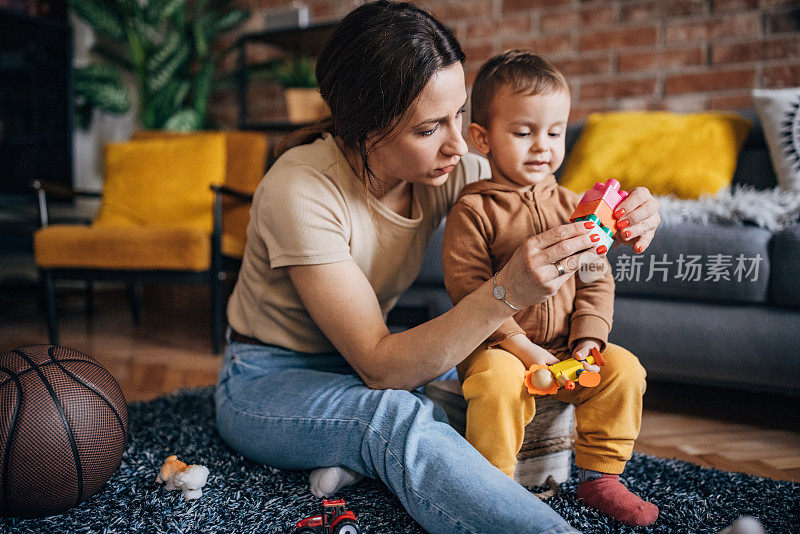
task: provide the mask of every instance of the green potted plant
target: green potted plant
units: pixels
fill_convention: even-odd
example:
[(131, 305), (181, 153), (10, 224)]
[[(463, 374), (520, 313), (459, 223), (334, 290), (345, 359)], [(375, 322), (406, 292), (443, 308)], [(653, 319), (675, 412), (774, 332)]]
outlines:
[(88, 130), (92, 116), (92, 110), (96, 108), (111, 114), (123, 114), (128, 112), (132, 106), (129, 94), (122, 81), (120, 72), (112, 66), (96, 63), (81, 67), (75, 67), (73, 71), (74, 103), (76, 124), (83, 130)]
[(208, 104), (219, 63), (234, 47), (219, 50), (214, 45), (221, 35), (241, 25), (250, 15), (246, 10), (230, 8), (228, 0), (102, 0), (67, 0), (72, 10), (92, 27), (98, 40), (92, 50), (100, 59), (88, 68), (76, 69), (76, 110), (80, 123), (85, 125), (93, 106), (115, 113), (124, 112), (130, 105), (119, 74), (125, 70), (133, 75), (139, 103), (139, 119), (143, 128), (182, 131), (198, 130), (207, 127)]
[(310, 57), (299, 55), (292, 55), (276, 63), (267, 76), (284, 88), (288, 116), (290, 121), (294, 123), (304, 123), (316, 121), (328, 115), (328, 109), (318, 90), (316, 78), (314, 61)]

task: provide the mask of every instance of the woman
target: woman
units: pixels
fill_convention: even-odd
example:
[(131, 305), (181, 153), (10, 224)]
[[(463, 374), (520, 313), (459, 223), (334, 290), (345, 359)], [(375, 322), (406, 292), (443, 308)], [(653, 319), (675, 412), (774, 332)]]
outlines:
[[(283, 153), (267, 173), (255, 194), (242, 268), (228, 308), (231, 331), (216, 395), (218, 430), (231, 447), (257, 462), (288, 469), (315, 469), (310, 480), (316, 494), (330, 493), (364, 475), (382, 480), (423, 527), (430, 532), (575, 532), (559, 515), (489, 463), (447, 424), (443, 412), (414, 390), (456, 366), (515, 311), (496, 297), (490, 280), (447, 313), (408, 331), (390, 335), (384, 316), (417, 275), (427, 241), (465, 184), (488, 176), (487, 161), (468, 153), (461, 132), (466, 94), (462, 64), (465, 57), (455, 37), (434, 18), (413, 5), (381, 1), (359, 7), (342, 20), (317, 63), (317, 79), (333, 118), (317, 130), (301, 132), (282, 146)], [(495, 276), (515, 305), (531, 306), (548, 299), (584, 263), (598, 259), (586, 228), (579, 223), (562, 226), (530, 238)], [(657, 203), (645, 189), (635, 189), (622, 204), (631, 223), (628, 243), (647, 248), (658, 224)]]

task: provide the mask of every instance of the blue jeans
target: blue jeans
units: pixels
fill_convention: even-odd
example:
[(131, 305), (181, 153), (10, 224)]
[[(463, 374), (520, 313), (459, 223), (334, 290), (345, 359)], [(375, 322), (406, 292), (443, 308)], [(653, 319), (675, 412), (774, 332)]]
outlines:
[(332, 466), (344, 466), (369, 477), (378, 478), (397, 496), (410, 515), (426, 530), (433, 533), (554, 533), (577, 532), (551, 508), (492, 465), (449, 425), (443, 411), (421, 393), (402, 390), (375, 390), (369, 389), (339, 353), (305, 354), (282, 348), (231, 342), (227, 346), (215, 396), (218, 432), (232, 448), (253, 461), (283, 469), (304, 470)]

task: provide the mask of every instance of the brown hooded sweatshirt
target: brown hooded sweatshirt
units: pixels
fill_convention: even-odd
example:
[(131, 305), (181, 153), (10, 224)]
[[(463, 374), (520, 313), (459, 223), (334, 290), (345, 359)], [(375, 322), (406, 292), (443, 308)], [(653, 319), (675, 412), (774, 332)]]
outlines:
[[(556, 183), (552, 175), (534, 185), (514, 188), (485, 180), (466, 185), (448, 216), (444, 233), (443, 262), (446, 288), (453, 302), (457, 303), (488, 280), (503, 267), (525, 239), (567, 222), (579, 200), (578, 195)], [(500, 326), (488, 339), (489, 346), (497, 345), (514, 334), (524, 333), (534, 343), (555, 354), (570, 352), (581, 338), (593, 338), (601, 342), (601, 351), (605, 348), (612, 322), (615, 283), (606, 259), (602, 258), (607, 268), (604, 277), (586, 284), (577, 276), (571, 277), (553, 297), (537, 305), (522, 309)], [(513, 305), (514, 294), (506, 296)]]

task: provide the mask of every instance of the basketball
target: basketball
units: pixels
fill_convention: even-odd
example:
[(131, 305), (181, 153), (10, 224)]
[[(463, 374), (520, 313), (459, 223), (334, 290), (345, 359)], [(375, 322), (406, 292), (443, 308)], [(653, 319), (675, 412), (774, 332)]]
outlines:
[(119, 466), (125, 448), (128, 429), (127, 405), (119, 385), (109, 372), (90, 356), (66, 347), (47, 345), (34, 345), (0, 353), (0, 516), (42, 517), (61, 513), (84, 501), (99, 491)]

